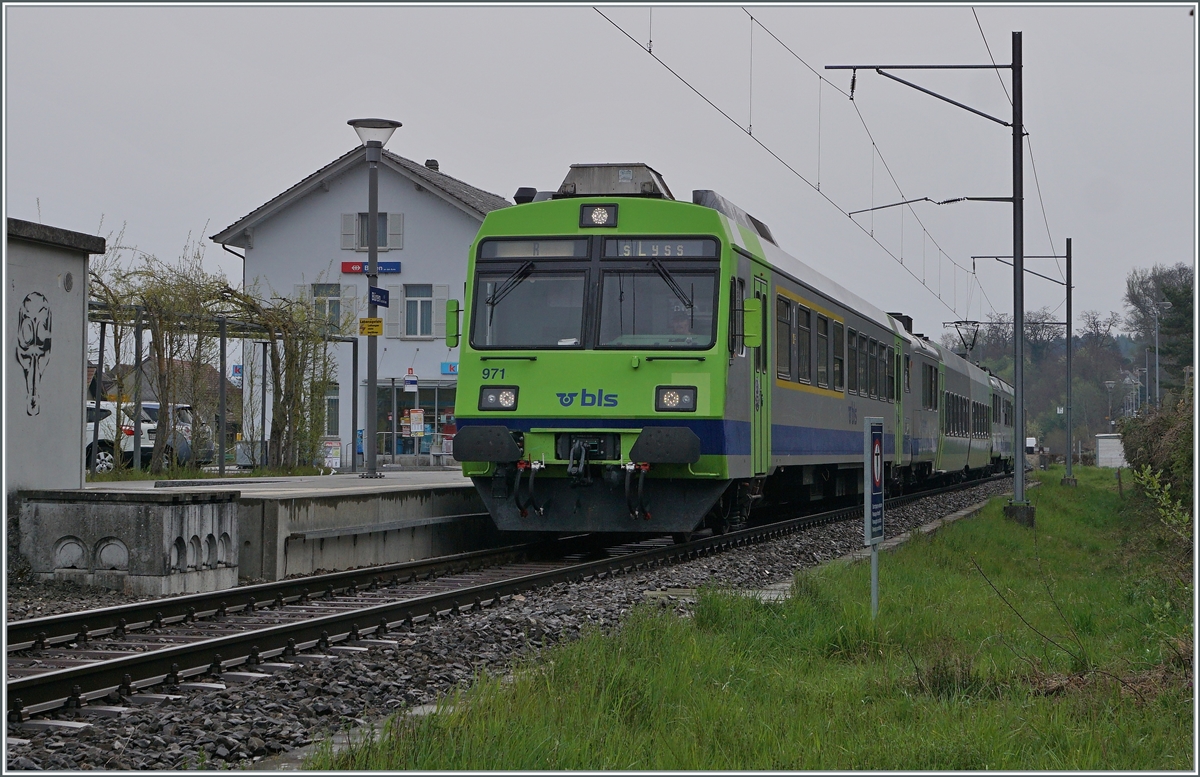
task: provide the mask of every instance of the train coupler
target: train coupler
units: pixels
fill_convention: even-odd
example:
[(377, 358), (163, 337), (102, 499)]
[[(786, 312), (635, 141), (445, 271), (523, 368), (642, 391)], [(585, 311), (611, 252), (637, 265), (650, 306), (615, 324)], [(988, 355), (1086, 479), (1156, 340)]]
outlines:
[[(625, 471), (625, 496), (631, 519), (636, 520), (640, 519), (648, 520), (652, 518), (649, 508), (645, 503), (644, 494), (644, 488), (645, 474), (650, 470), (650, 464), (629, 462), (624, 465)], [(633, 487), (632, 477), (635, 470), (638, 474), (636, 492)]]
[[(544, 516), (546, 504), (537, 505), (535, 491), (534, 492), (536, 473), (545, 466), (543, 462), (537, 460), (531, 461), (519, 460), (516, 462), (517, 472), (513, 490), (514, 501), (522, 518), (527, 517), (530, 509), (540, 516)], [(527, 469), (529, 470), (528, 489), (528, 498), (524, 499), (521, 494), (521, 482), (522, 474)]]

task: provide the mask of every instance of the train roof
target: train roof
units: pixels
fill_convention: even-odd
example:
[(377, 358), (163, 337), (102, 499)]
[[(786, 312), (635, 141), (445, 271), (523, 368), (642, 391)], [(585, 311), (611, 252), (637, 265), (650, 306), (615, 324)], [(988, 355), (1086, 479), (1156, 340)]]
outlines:
[[(741, 221), (736, 215), (740, 208), (730, 215), (714, 206), (718, 203), (732, 205), (714, 192), (705, 192), (707, 201), (699, 203), (715, 210), (720, 214), (727, 232), (735, 245), (748, 252), (761, 254), (764, 259), (775, 268), (817, 291), (902, 336), (914, 339), (901, 324), (885, 312), (782, 249), (757, 229), (756, 220), (751, 221), (757, 246), (748, 245), (741, 228)], [(766, 235), (771, 234), (763, 224)], [(753, 219), (747, 214), (747, 219)]]

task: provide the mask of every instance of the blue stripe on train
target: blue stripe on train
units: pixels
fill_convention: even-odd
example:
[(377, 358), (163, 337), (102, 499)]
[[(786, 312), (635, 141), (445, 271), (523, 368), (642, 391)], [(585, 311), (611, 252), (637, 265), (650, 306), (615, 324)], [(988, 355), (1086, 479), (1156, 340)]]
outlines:
[(496, 417), (485, 418), (458, 419), (458, 427), (502, 425), (513, 431), (529, 432), (532, 428), (577, 429), (615, 429), (644, 428), (654, 426), (687, 426), (700, 438), (702, 455), (750, 455), (750, 422), (718, 419), (686, 419), (677, 417), (660, 419), (560, 418), (528, 418)]
[[(669, 426), (687, 426), (700, 438), (702, 455), (751, 455), (751, 422), (720, 419), (686, 419), (677, 417), (656, 419), (556, 418), (495, 418), (458, 419), (458, 427), (502, 425), (513, 431), (529, 432), (532, 428), (571, 429), (585, 428), (600, 429), (617, 429), (634, 427)], [(863, 435), (861, 431), (833, 430), (809, 427), (772, 425), (772, 455), (794, 455), (861, 456), (863, 452)], [(892, 455), (895, 449), (894, 434), (885, 434), (884, 444), (885, 454)]]

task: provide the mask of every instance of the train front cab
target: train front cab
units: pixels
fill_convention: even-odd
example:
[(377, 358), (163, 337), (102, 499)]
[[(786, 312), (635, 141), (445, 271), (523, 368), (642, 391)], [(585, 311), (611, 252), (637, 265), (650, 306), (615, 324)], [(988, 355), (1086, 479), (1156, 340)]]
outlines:
[[(469, 269), (461, 342), (455, 455), (474, 482), (498, 529), (516, 531), (581, 531), (690, 532), (716, 508), (734, 512), (750, 494), (726, 496), (732, 477), (764, 464), (759, 446), (770, 444), (760, 433), (770, 405), (755, 413), (725, 412), (751, 397), (749, 373), (741, 390), (729, 389), (728, 371), (754, 359), (735, 357), (761, 335), (761, 313), (752, 279), (733, 280), (735, 261), (725, 225), (715, 211), (690, 204), (652, 200), (620, 201), (622, 229), (597, 234), (583, 229), (546, 235), (548, 226), (580, 223), (580, 211), (593, 203), (581, 197), (525, 205), (490, 214), (479, 234)], [(458, 341), (457, 311), (450, 305), (447, 343)]]

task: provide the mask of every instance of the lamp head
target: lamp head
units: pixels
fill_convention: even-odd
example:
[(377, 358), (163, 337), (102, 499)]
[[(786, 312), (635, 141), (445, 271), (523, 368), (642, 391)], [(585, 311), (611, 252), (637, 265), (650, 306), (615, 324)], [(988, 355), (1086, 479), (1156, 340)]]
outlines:
[(381, 146), (386, 144), (395, 130), (403, 125), (400, 122), (388, 119), (367, 118), (350, 120), (347, 123), (354, 128), (364, 146), (373, 141), (378, 142)]
[(1115, 385), (1115, 381), (1109, 380), (1110, 381), (1105, 381), (1106, 388), (1110, 391), (1112, 390)]

